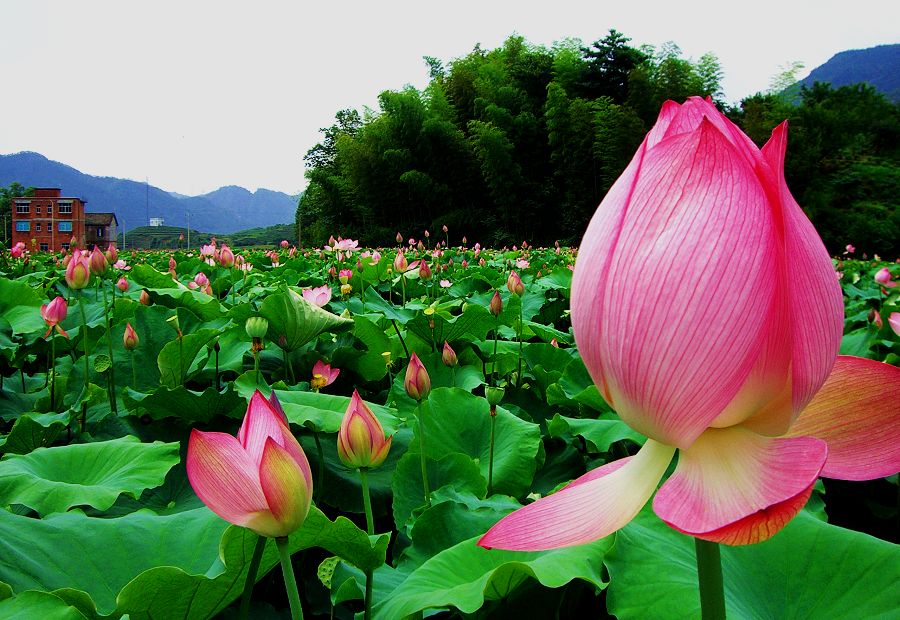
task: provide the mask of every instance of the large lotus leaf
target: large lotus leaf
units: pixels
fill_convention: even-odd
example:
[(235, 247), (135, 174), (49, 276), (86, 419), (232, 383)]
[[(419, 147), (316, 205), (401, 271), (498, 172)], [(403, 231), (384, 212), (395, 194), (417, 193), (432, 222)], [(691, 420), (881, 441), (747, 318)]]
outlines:
[(50, 593), (38, 591), (26, 591), (16, 596), (0, 601), (0, 618), (7, 620), (33, 620), (39, 618), (43, 620), (85, 620), (85, 616), (76, 608), (70, 605), (62, 599)]
[(548, 424), (548, 432), (550, 437), (559, 437), (567, 433), (581, 437), (587, 442), (588, 451), (592, 453), (600, 453), (608, 451), (612, 443), (626, 439), (642, 446), (646, 440), (644, 436), (630, 428), (615, 414), (607, 413), (601, 415), (599, 419), (586, 419), (565, 417), (557, 414)]
[[(429, 410), (424, 413), (426, 436), (426, 451), (430, 457), (437, 458), (454, 453), (466, 454), (478, 463), (482, 476), (488, 478), (490, 457), (491, 419), (489, 405), (485, 399), (458, 388), (440, 388), (432, 390), (429, 396)], [(536, 467), (536, 459), (541, 441), (540, 427), (515, 416), (501, 407), (497, 407), (493, 470), (493, 492), (518, 496), (526, 494), (530, 486)]]
[[(160, 352), (157, 362), (160, 373), (160, 383), (164, 386), (173, 389), (183, 384), (186, 379), (197, 369), (196, 359), (208, 342), (218, 334), (220, 330), (212, 329), (202, 329), (186, 334), (181, 338), (181, 342), (176, 338), (165, 345)], [(201, 368), (207, 358), (202, 358)]]
[(265, 298), (260, 307), (260, 314), (269, 321), (267, 340), (288, 351), (293, 351), (310, 342), (320, 334), (327, 331), (334, 332), (352, 329), (354, 323), (352, 319), (346, 319), (333, 314), (309, 302), (290, 288), (286, 287), (277, 293), (271, 294)]
[(354, 316), (354, 335), (364, 344), (367, 349), (365, 353), (351, 359), (348, 368), (360, 375), (364, 381), (376, 381), (382, 379), (387, 373), (387, 367), (382, 353), (391, 351), (390, 340), (383, 330), (378, 327), (374, 322), (363, 316)]
[(453, 369), (443, 364), (441, 354), (443, 343), (438, 343), (439, 352), (429, 354), (424, 356), (420, 355), (421, 360), (428, 370), (433, 388), (442, 387), (455, 387), (471, 392), (484, 384), (484, 377), (480, 366), (457, 364)]
[[(394, 520), (398, 530), (403, 530), (414, 513), (425, 506), (425, 502), (420, 453), (411, 450), (417, 449), (418, 444), (414, 443), (409, 451), (398, 461), (392, 483)], [(484, 497), (487, 486), (486, 480), (481, 474), (478, 464), (465, 454), (453, 453), (438, 459), (428, 458), (426, 464), (430, 492), (436, 492), (447, 485), (459, 493), (465, 493), (479, 497)], [(426, 443), (426, 453), (430, 454), (428, 446), (437, 442), (438, 438), (434, 436), (431, 444)], [(436, 494), (431, 500), (437, 501)]]
[(0, 314), (11, 326), (13, 335), (32, 332), (40, 330), (46, 331), (46, 325), (40, 314), (40, 306), (44, 303), (49, 303), (48, 299), (41, 297), (32, 287), (25, 283), (4, 278), (0, 278)]
[[(396, 321), (402, 325), (415, 316), (415, 312), (390, 303), (383, 299), (376, 290), (369, 287), (366, 291), (366, 304), (364, 309), (361, 301), (354, 297), (349, 301), (349, 307), (354, 314), (376, 311), (384, 316), (388, 319)], [(397, 296), (398, 302), (400, 297), (400, 291), (397, 289)]]
[(179, 462), (179, 445), (175, 443), (141, 443), (133, 436), (108, 441), (37, 449), (26, 455), (9, 455), (0, 462), (0, 503), (7, 504), (17, 503), (31, 507), (40, 514), (65, 511), (73, 506), (88, 505), (102, 510), (111, 506), (122, 492), (137, 498), (143, 490), (162, 484), (169, 469)]
[(130, 277), (135, 283), (148, 289), (154, 301), (170, 308), (187, 308), (203, 320), (211, 320), (223, 315), (225, 311), (217, 299), (198, 290), (192, 290), (172, 279), (170, 275), (162, 273), (147, 264), (135, 266)]
[[(240, 596), (257, 536), (248, 530), (233, 526), (226, 530), (219, 548), (220, 561), (215, 561), (206, 571), (194, 572), (180, 566), (162, 566), (145, 571), (126, 586), (119, 595), (118, 613), (129, 613), (132, 620), (150, 620), (157, 618), (188, 620), (213, 617)], [(317, 509), (313, 507), (302, 527), (288, 538), (291, 553), (311, 547), (321, 547), (366, 570), (383, 566), (389, 537), (385, 535), (370, 538), (346, 518), (339, 517), (332, 523)], [(262, 577), (278, 563), (278, 554), (274, 542), (268, 540), (257, 577)]]
[(547, 392), (547, 402), (551, 405), (562, 405), (572, 407), (579, 405), (585, 405), (598, 411), (605, 412), (612, 411), (600, 394), (581, 359), (576, 357), (565, 368), (562, 376), (558, 382), (548, 387)]
[(206, 423), (219, 415), (242, 418), (246, 410), (246, 401), (228, 384), (225, 390), (221, 392), (212, 387), (200, 392), (191, 391), (182, 386), (171, 389), (162, 386), (149, 394), (144, 394), (125, 388), (124, 401), (131, 413), (137, 415), (147, 414), (155, 420), (171, 417), (177, 418), (189, 423), (199, 422)]
[[(65, 428), (66, 424), (63, 420), (57, 418), (47, 419), (47, 414), (22, 414), (17, 419), (8, 435), (0, 441), (0, 453), (26, 454), (39, 447), (46, 447), (52, 444), (53, 442)], [(35, 417), (44, 418), (39, 420)]]
[[(900, 547), (864, 534), (829, 525), (802, 510), (784, 529), (767, 542), (739, 547), (721, 547), (727, 616), (732, 619), (773, 620), (811, 618), (898, 618), (897, 584), (900, 578)], [(692, 539), (673, 530), (656, 517), (648, 505), (636, 519), (617, 534), (614, 551), (607, 556), (611, 584), (607, 601), (609, 611), (620, 619), (676, 619), (700, 616), (694, 543)]]
[(444, 341), (467, 340), (480, 340), (485, 338), (489, 332), (496, 327), (496, 320), (484, 306), (473, 304), (467, 304), (461, 314), (448, 318), (435, 314), (427, 317), (422, 311), (407, 323), (407, 329), (427, 342), (433, 342), (440, 346)]
[(589, 544), (543, 552), (519, 552), (484, 549), (476, 545), (477, 536), (449, 548), (433, 557), (411, 573), (408, 578), (385, 599), (375, 607), (374, 614), (377, 620), (396, 620), (426, 609), (452, 606), (467, 614), (475, 613), (487, 600), (499, 600), (511, 594), (515, 589), (532, 578), (549, 588), (559, 587), (575, 579), (582, 579), (601, 589), (606, 585), (603, 578), (602, 559), (613, 544), (613, 537), (608, 537)]

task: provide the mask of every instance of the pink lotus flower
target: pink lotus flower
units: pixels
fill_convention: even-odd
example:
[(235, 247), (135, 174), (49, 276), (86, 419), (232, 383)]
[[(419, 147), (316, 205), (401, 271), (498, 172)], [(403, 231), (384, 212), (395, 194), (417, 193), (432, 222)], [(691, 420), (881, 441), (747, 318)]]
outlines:
[(26, 246), (24, 242), (17, 242), (10, 250), (11, 256), (14, 258), (21, 258), (24, 254)]
[[(682, 106), (668, 102), (633, 160), (599, 207), (584, 236), (573, 278), (571, 308), (576, 344), (601, 394), (625, 422), (649, 438), (637, 454), (593, 470), (557, 492), (502, 518), (478, 543), (483, 546), (522, 550), (548, 549), (589, 542), (608, 535), (627, 524), (655, 492), (654, 511), (670, 527), (694, 537), (727, 544), (751, 544), (776, 534), (805, 504), (819, 475), (855, 480), (884, 477), (900, 470), (900, 421), (896, 404), (900, 395), (900, 369), (871, 360), (837, 356), (843, 328), (843, 301), (828, 252), (784, 183), (783, 168), (787, 126), (781, 124), (761, 151), (709, 102), (694, 97)], [(680, 453), (676, 469), (657, 492), (657, 488), (677, 449)], [(662, 297), (647, 305), (646, 291), (652, 288)], [(737, 276), (745, 285), (729, 287)]]
[(289, 246), (289, 242), (286, 240), (282, 240), (280, 243), (280, 247), (283, 249), (287, 249)]
[(443, 346), (442, 353), (442, 361), (446, 367), (453, 367), (457, 365), (458, 361), (457, 353), (452, 349), (447, 341), (445, 341)]
[(236, 437), (220, 432), (203, 432), (195, 429), (191, 431), (186, 462), (189, 481), (197, 495), (214, 513), (231, 523), (248, 528), (263, 536), (274, 537), (287, 536), (301, 526), (309, 511), (312, 494), (312, 480), (310, 466), (302, 449), (290, 430), (287, 419), (274, 393), (268, 400), (257, 390), (251, 398), (245, 417)]
[(129, 322), (126, 326), (123, 336), (123, 345), (125, 349), (130, 351), (136, 349), (139, 344), (140, 340), (136, 332)]
[(510, 271), (506, 285), (510, 293), (520, 296), (524, 294), (524, 285), (520, 277), (516, 271)]
[(125, 260), (121, 259), (118, 259), (113, 265), (113, 267), (119, 270), (121, 270), (126, 271), (131, 269), (131, 267), (127, 265)]
[(312, 371), (312, 377), (310, 381), (311, 388), (318, 390), (323, 388), (333, 383), (337, 378), (341, 372), (339, 368), (333, 368), (319, 359), (314, 365)]
[(878, 283), (887, 288), (892, 288), (897, 286), (897, 282), (892, 280), (892, 275), (888, 268), (884, 267), (877, 272), (874, 277), (874, 280)]
[(888, 319), (888, 323), (896, 335), (900, 337), (900, 312), (894, 312), (889, 315)]
[(341, 284), (347, 284), (350, 279), (352, 278), (353, 274), (352, 270), (348, 269), (341, 269), (338, 275), (338, 278)]
[(445, 279), (441, 279), (439, 282), (440, 287), (443, 288), (449, 288), (453, 285), (452, 284), (449, 280)]
[(67, 338), (70, 336), (58, 325), (67, 317), (67, 302), (62, 296), (58, 296), (47, 304), (43, 304), (40, 309), (41, 316), (48, 326), (48, 330), (43, 337), (47, 338), (54, 329), (60, 334)]
[(126, 292), (129, 288), (129, 281), (124, 277), (122, 277), (117, 280), (116, 287), (122, 292)]
[(310, 289), (303, 289), (302, 294), (303, 298), (315, 305), (319, 307), (324, 307), (331, 300), (332, 294), (332, 290), (330, 286), (325, 285)]
[(418, 357), (416, 353), (412, 353), (407, 368), (404, 380), (404, 388), (408, 395), (415, 400), (420, 401), (427, 398), (431, 389), (430, 377), (427, 370)]
[(382, 464), (387, 457), (391, 446), (392, 437), (386, 437), (382, 426), (371, 410), (359, 396), (358, 392), (355, 388), (349, 406), (344, 415), (339, 432), (337, 449), (339, 457), (343, 464), (349, 468), (374, 468)]
[(393, 267), (396, 272), (401, 273), (405, 272), (409, 266), (408, 262), (403, 251), (399, 250), (396, 255), (393, 262)]
[(85, 288), (88, 284), (90, 280), (90, 263), (82, 253), (76, 252), (71, 257), (66, 267), (65, 278), (68, 288), (77, 290)]
[(845, 250), (844, 254), (850, 254), (855, 252), (855, 247), (851, 244), (847, 244)]
[(234, 265), (235, 259), (233, 251), (225, 244), (223, 244), (220, 249), (217, 258), (218, 261), (221, 266), (226, 268), (230, 268)]

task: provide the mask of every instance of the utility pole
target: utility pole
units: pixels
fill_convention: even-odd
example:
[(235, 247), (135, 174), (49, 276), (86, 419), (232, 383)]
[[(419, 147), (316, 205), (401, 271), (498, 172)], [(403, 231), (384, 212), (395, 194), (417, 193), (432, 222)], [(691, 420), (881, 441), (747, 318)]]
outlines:
[(187, 242), (188, 250), (190, 250), (191, 246), (190, 235), (191, 231), (190, 220), (190, 212), (188, 211), (186, 212), (187, 216), (187, 225), (188, 223), (187, 230), (188, 234), (187, 238)]

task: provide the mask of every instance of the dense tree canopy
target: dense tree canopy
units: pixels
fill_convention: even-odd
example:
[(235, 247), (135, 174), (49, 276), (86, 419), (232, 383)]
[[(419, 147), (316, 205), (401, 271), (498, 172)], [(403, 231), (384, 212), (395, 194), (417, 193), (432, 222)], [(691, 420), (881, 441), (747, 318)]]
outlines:
[[(709, 96), (721, 106), (722, 67), (711, 52), (694, 61), (686, 58), (673, 42), (656, 49), (632, 47), (625, 35), (614, 30), (589, 46), (571, 38), (549, 48), (532, 45), (515, 35), (495, 50), (475, 47), (470, 54), (446, 63), (426, 56), (431, 81), (424, 90), (385, 91), (380, 95), (378, 112), (341, 110), (332, 126), (322, 130), (324, 138), (305, 157), (309, 184), (296, 212), (301, 244), (322, 244), (331, 234), (362, 238), (366, 244), (390, 243), (398, 231), (409, 237), (447, 225), (455, 236), (490, 244), (578, 242), (592, 212), (626, 165), (666, 99), (681, 101), (692, 95)], [(727, 112), (761, 145), (776, 124), (787, 118), (791, 124), (787, 177), (796, 197), (814, 219), (832, 253), (849, 243), (888, 255), (899, 253), (900, 218), (894, 197), (898, 194), (897, 149), (899, 128), (897, 108), (869, 87), (832, 89), (821, 85), (804, 91), (799, 106), (775, 94), (757, 94)]]

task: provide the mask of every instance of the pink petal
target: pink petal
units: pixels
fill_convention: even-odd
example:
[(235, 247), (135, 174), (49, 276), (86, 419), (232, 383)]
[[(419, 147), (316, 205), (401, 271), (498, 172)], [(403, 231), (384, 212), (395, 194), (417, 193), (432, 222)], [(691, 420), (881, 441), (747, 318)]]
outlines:
[(770, 276), (775, 271), (777, 249), (770, 205), (757, 174), (728, 138), (706, 120), (696, 131), (667, 138), (651, 149), (643, 148), (598, 209), (583, 239), (572, 284), (572, 318), (578, 347), (595, 382), (622, 418), (637, 431), (668, 445), (688, 447), (731, 402), (746, 381), (768, 337), (769, 317), (778, 283)]
[(591, 542), (613, 533), (633, 519), (654, 492), (674, 453), (674, 449), (649, 439), (634, 458), (615, 462), (588, 473), (558, 492), (540, 499), (508, 515), (493, 526), (478, 542), (481, 547), (528, 551), (545, 550)]
[(245, 416), (237, 435), (238, 439), (255, 463), (259, 464), (262, 454), (267, 438), (272, 437), (281, 439), (284, 425), (278, 414), (258, 389), (252, 396)]
[(789, 434), (793, 436), (814, 436), (828, 443), (828, 457), (821, 475), (826, 477), (849, 480), (869, 480), (888, 476), (900, 471), (900, 368), (869, 359), (846, 356), (839, 356), (828, 379), (791, 428)]
[(794, 419), (813, 397), (828, 377), (841, 344), (844, 310), (841, 288), (835, 276), (831, 259), (814, 227), (792, 196), (784, 180), (784, 159), (787, 143), (787, 124), (783, 123), (773, 131), (772, 136), (762, 151), (776, 177), (780, 196), (784, 229), (785, 263), (790, 279), (790, 318), (792, 370), (791, 375)]
[(900, 336), (900, 312), (894, 312), (889, 315), (888, 322), (894, 333)]
[[(772, 535), (786, 523), (783, 502), (799, 510), (806, 501), (795, 507), (791, 500), (809, 491), (827, 458), (826, 443), (813, 437), (775, 438), (765, 437), (739, 427), (709, 429), (689, 448), (680, 452), (676, 470), (657, 492), (653, 505), (657, 515), (673, 528), (699, 538), (723, 536), (722, 529), (729, 527), (726, 539), (742, 543), (756, 541), (758, 535)], [(742, 520), (741, 531), (735, 526)]]
[(263, 512), (268, 512), (268, 505), (260, 484), (257, 466), (235, 437), (224, 433), (192, 430), (190, 437), (186, 462), (187, 474), (192, 487), (199, 498), (215, 513), (225, 520), (238, 525), (245, 525)]
[(309, 510), (311, 497), (311, 489), (308, 485), (304, 473), (291, 454), (272, 439), (266, 441), (259, 470), (261, 486), (276, 525), (267, 531), (255, 528), (257, 532), (271, 537), (286, 536), (301, 526)]

